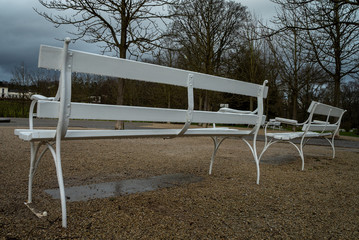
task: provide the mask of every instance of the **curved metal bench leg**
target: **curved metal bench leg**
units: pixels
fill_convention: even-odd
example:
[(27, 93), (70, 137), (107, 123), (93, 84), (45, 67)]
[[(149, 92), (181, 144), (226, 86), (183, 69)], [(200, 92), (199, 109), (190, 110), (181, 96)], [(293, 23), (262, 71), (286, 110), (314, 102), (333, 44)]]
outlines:
[(333, 135), (332, 140), (331, 142), (329, 139), (330, 138), (325, 138), (330, 144), (332, 148), (332, 157), (334, 160), (335, 156), (335, 152), (334, 141), (335, 135)]
[(300, 170), (304, 170), (304, 154), (303, 150), (304, 144), (303, 146), (302, 141), (300, 147), (297, 146), (297, 145), (290, 141), (287, 141), (294, 146), (297, 150), (301, 158), (302, 162), (302, 169)]
[(48, 144), (45, 142), (40, 142), (35, 149), (35, 143), (32, 142), (30, 143), (31, 147), (31, 156), (30, 167), (29, 178), (28, 195), (28, 199), (27, 203), (31, 203), (32, 201), (32, 187), (34, 175), (35, 174), (38, 167), (38, 165), (43, 156), (49, 148), (47, 147), (43, 150), (41, 154), (37, 157), (37, 155), (41, 146)]
[(256, 134), (253, 139), (253, 147), (246, 139), (242, 138), (242, 139), (249, 147), (251, 151), (255, 161), (257, 170), (257, 178), (256, 182), (259, 186), (260, 175), (260, 172), (259, 159), (257, 155), (256, 146)]
[(61, 164), (60, 145), (58, 141), (56, 144), (56, 152), (54, 149), (52, 145), (48, 144), (47, 145), (49, 149), (52, 154), (55, 164), (58, 182), (59, 186), (61, 202), (62, 212), (62, 227), (66, 228), (67, 226), (67, 222), (66, 205), (66, 201), (65, 190), (64, 186), (62, 170)]
[(35, 149), (35, 143), (31, 142), (30, 143), (30, 149), (31, 153), (30, 160), (29, 180), (28, 187), (28, 198), (27, 203), (32, 203), (32, 185), (33, 181), (34, 171), (35, 160), (38, 149), (39, 148)]
[(269, 139), (271, 140), (269, 142), (265, 142), (265, 146), (264, 146), (260, 155), (258, 158), (259, 163), (263, 155), (268, 149), (271, 145), (280, 141), (280, 140), (273, 141), (273, 139)]
[(37, 169), (39, 162), (44, 154), (46, 152), (47, 148), (42, 152), (38, 158), (36, 158), (38, 154), (40, 147), (46, 143), (42, 142), (40, 142), (35, 148), (35, 144), (34, 142), (30, 142), (30, 148), (31, 154), (29, 175), (28, 192), (28, 198), (27, 203), (32, 203), (32, 188), (34, 175)]
[(211, 137), (213, 141), (214, 145), (214, 150), (212, 154), (210, 165), (209, 171), (209, 175), (213, 174), (212, 173), (212, 169), (215, 157), (216, 154), (218, 149), (221, 144), (226, 138), (227, 137), (225, 137), (221, 139), (217, 137)]

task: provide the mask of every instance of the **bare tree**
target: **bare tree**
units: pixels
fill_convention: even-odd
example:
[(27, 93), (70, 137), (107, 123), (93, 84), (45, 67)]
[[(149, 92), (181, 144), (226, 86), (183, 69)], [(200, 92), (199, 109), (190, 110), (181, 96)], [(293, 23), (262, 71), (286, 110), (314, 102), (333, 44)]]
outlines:
[[(282, 91), (284, 91), (288, 99), (289, 108), (291, 111), (289, 118), (298, 119), (298, 108), (300, 105), (299, 101), (301, 92), (305, 89), (308, 91), (312, 90), (313, 85), (321, 83), (319, 79), (314, 78), (314, 72), (317, 67), (311, 60), (313, 56), (311, 52), (307, 50), (306, 44), (302, 39), (300, 35), (304, 33), (294, 28), (286, 32), (278, 34), (269, 40), (268, 44), (277, 62), (280, 83)], [(313, 74), (313, 76), (308, 76), (308, 73)]]
[(15, 66), (13, 70), (12, 71), (12, 77), (10, 81), (15, 88), (18, 93), (21, 100), (21, 116), (24, 116), (26, 111), (25, 107), (27, 107), (25, 103), (29, 96), (30, 87), (31, 83), (28, 70), (26, 68), (24, 63), (20, 64), (22, 65)]
[(348, 110), (347, 111), (343, 117), (343, 122), (344, 120), (343, 127), (347, 130), (349, 130), (353, 128), (356, 128), (356, 134), (359, 134), (359, 82), (357, 78), (356, 80), (349, 82), (346, 83), (342, 85), (342, 91), (343, 93), (342, 98), (343, 108)]
[(55, 71), (49, 71), (51, 70), (37, 68), (29, 73), (29, 77), (33, 91), (38, 94), (41, 94), (45, 96), (53, 96), (57, 93), (56, 92), (58, 86), (58, 82), (55, 80), (59, 78), (59, 73)]
[[(126, 58), (128, 54), (138, 56), (142, 53), (151, 51), (158, 42), (162, 35), (159, 25), (164, 18), (168, 17), (167, 13), (164, 8), (173, 1), (169, 0), (122, 0), (118, 1), (114, 0), (53, 0), (51, 1), (39, 0), (42, 5), (48, 9), (67, 13), (67, 15), (56, 14), (52, 14), (35, 9), (35, 11), (57, 27), (63, 25), (72, 25), (76, 28), (77, 32), (70, 32), (75, 40), (81, 39), (89, 43), (100, 43), (103, 48), (103, 52), (114, 52), (121, 58)], [(125, 83), (123, 79), (119, 79), (118, 82), (117, 104), (123, 104)], [(121, 127), (119, 123), (115, 125), (117, 129)]]
[(22, 65), (15, 66), (13, 70), (12, 69), (12, 74), (11, 83), (16, 86), (17, 90), (20, 94), (21, 99), (22, 98), (25, 98), (27, 93), (29, 92), (31, 83), (29, 71), (26, 68), (24, 63), (20, 64)]
[[(250, 21), (246, 22), (242, 31), (242, 41), (237, 43), (239, 44), (236, 49), (240, 51), (236, 53), (242, 61), (238, 64), (241, 69), (240, 74), (241, 79), (246, 79), (250, 82), (255, 83), (262, 83), (265, 79), (265, 71), (263, 71), (265, 64), (263, 57), (265, 44), (265, 40), (257, 37), (261, 35), (261, 30), (259, 26), (259, 21), (256, 17), (252, 17)], [(255, 98), (251, 97), (250, 100), (250, 111), (254, 110), (254, 102)]]
[[(322, 69), (331, 77), (330, 83), (334, 83), (333, 94), (333, 104), (338, 106), (340, 98), (340, 87), (343, 79), (359, 72), (359, 28), (357, 24), (358, 18), (358, 5), (351, 1), (333, 0), (313, 0), (305, 1), (283, 0), (271, 0), (279, 4), (284, 11), (278, 15), (277, 21), (285, 26), (280, 28), (280, 31), (291, 29), (295, 29), (307, 33), (304, 35), (301, 34), (303, 40), (310, 44), (308, 50), (314, 53), (314, 61), (319, 64)], [(292, 21), (293, 17), (297, 20), (294, 22)]]
[[(247, 12), (245, 7), (238, 3), (232, 1), (218, 0), (183, 0), (179, 3), (171, 8), (173, 14), (176, 15), (171, 26), (170, 31), (179, 51), (179, 63), (185, 68), (209, 74), (219, 74), (219, 71), (224, 53), (233, 47), (238, 37), (240, 28), (243, 26), (243, 21), (247, 20)], [(209, 105), (208, 97), (208, 93), (206, 90), (204, 100), (204, 109), (208, 109)]]

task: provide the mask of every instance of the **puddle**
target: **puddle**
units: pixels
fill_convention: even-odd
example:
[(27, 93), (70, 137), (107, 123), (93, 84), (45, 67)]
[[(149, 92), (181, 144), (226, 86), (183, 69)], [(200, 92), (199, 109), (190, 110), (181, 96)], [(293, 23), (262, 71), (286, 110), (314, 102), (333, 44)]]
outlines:
[[(70, 187), (65, 188), (66, 197), (67, 201), (71, 202), (80, 201), (85, 201), (91, 199), (105, 198), (149, 191), (153, 191), (162, 188), (173, 187), (186, 184), (198, 182), (203, 180), (204, 178), (192, 175), (179, 174), (175, 174), (156, 176), (144, 179), (136, 179), (124, 180), (116, 182), (111, 182), (87, 185)], [(44, 191), (54, 199), (60, 199), (59, 189), (49, 189)]]

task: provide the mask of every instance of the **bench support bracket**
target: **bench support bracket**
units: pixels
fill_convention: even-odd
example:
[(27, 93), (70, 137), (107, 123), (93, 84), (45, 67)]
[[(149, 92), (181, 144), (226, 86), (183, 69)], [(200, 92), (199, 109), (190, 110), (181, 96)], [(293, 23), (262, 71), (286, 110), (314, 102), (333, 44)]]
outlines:
[(209, 175), (213, 174), (212, 173), (212, 169), (215, 157), (216, 154), (218, 149), (221, 144), (227, 137), (211, 137), (213, 141), (214, 145), (214, 150), (212, 154), (210, 165), (209, 171)]

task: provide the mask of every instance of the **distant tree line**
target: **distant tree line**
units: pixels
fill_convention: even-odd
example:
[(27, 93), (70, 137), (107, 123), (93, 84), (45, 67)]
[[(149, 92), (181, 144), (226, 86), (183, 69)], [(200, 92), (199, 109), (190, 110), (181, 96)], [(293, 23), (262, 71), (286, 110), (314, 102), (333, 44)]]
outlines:
[[(278, 7), (278, 14), (269, 25), (249, 13), (246, 7), (237, 2), (224, 0), (132, 0), (110, 1), (95, 0), (77, 1), (50, 1), (38, 0), (42, 5), (51, 10), (71, 9), (71, 15), (51, 15), (46, 12), (35, 10), (46, 19), (56, 25), (71, 24), (77, 27), (78, 31), (72, 36), (90, 42), (104, 44), (104, 51), (122, 58), (132, 58), (157, 64), (237, 79), (260, 84), (265, 80), (269, 80), (269, 94), (264, 108), (268, 119), (278, 116), (305, 120), (307, 116), (306, 110), (312, 100), (335, 105), (349, 110), (344, 116), (343, 128), (359, 127), (359, 83), (359, 43), (358, 4), (354, 1), (330, 0), (272, 0)], [(80, 74), (73, 74), (73, 101), (179, 108), (187, 108), (186, 88)], [(49, 96), (54, 96), (57, 88), (57, 73), (40, 70), (30, 73), (19, 67), (14, 70), (12, 83), (19, 89), (25, 87), (31, 91)], [(227, 94), (205, 91), (195, 91), (196, 108), (217, 111), (220, 103), (228, 103), (231, 108), (254, 108), (256, 99), (246, 99)]]

